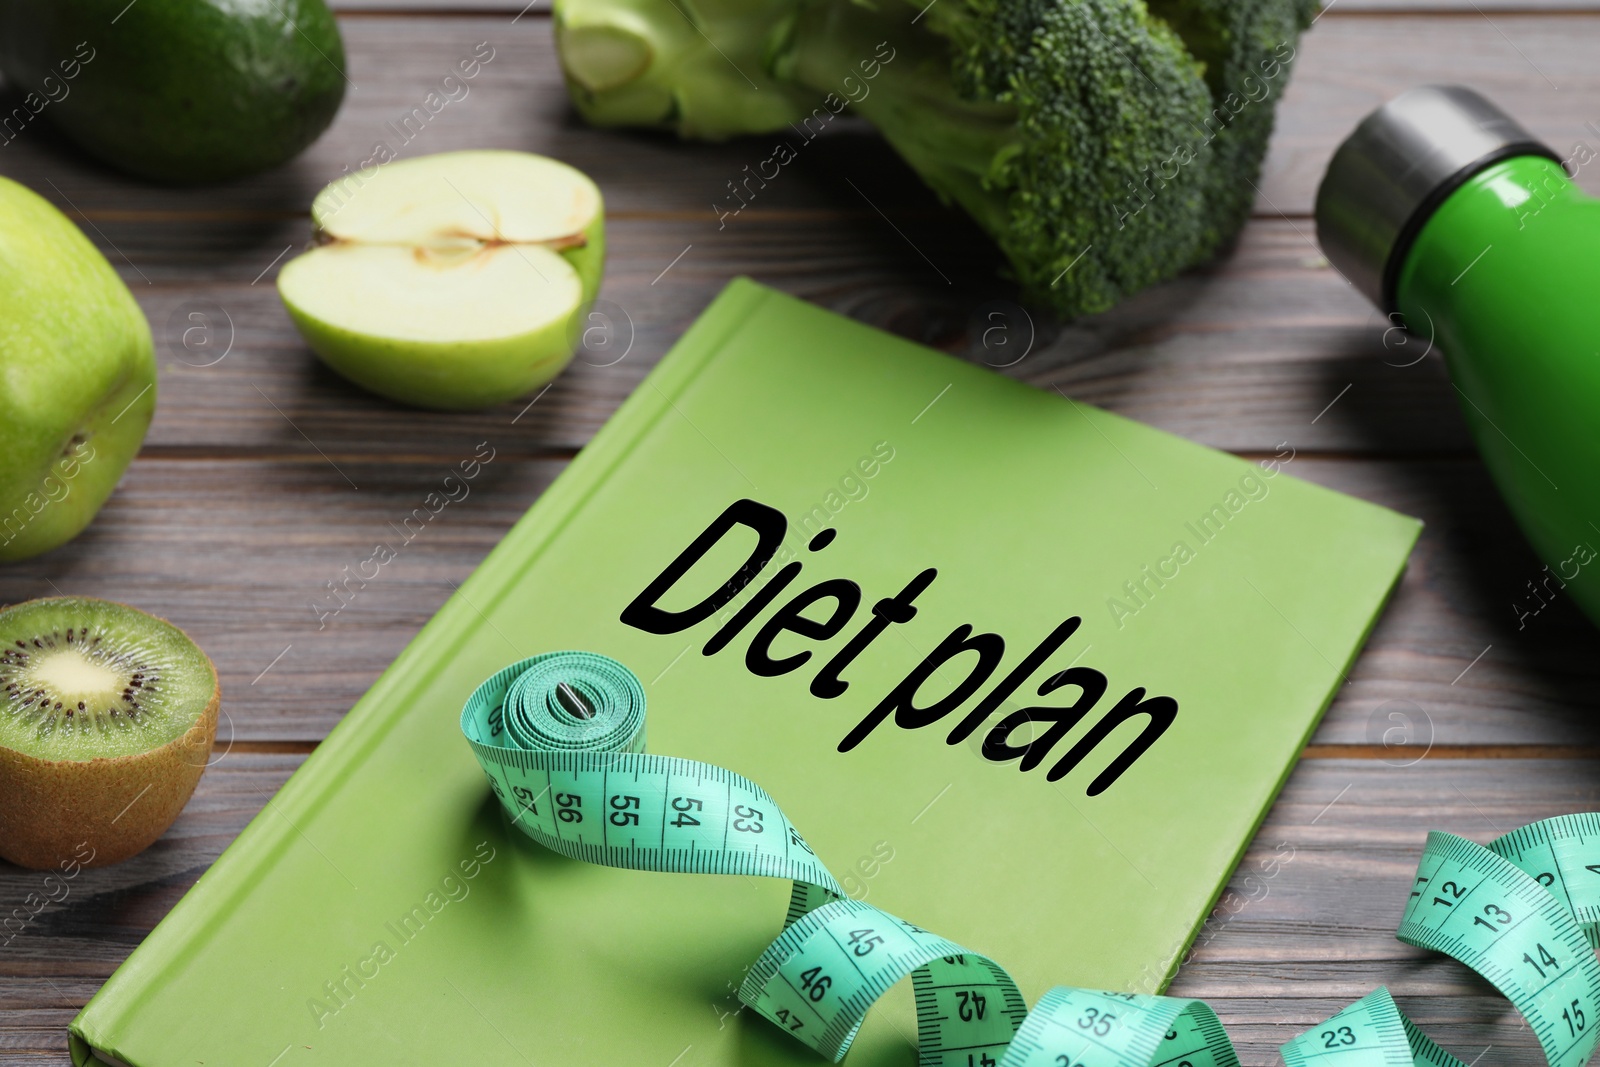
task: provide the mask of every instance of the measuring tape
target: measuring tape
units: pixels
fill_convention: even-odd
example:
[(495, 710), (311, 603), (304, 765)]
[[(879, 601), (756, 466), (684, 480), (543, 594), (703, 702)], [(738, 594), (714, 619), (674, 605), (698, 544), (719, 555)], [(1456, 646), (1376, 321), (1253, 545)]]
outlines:
[[(743, 1003), (835, 1063), (844, 1057), (870, 1006), (905, 976), (913, 979), (920, 1067), (1240, 1067), (1236, 1053), (1213, 1009), (1196, 999), (1055, 987), (1030, 1010), (1014, 981), (997, 962), (846, 895), (769, 794), (741, 775), (700, 761), (645, 753), (645, 693), (637, 677), (613, 659), (587, 652), (554, 652), (523, 660), (495, 674), (473, 693), (462, 712), (461, 727), (511, 822), (535, 841), (565, 856), (625, 869), (785, 878), (794, 882), (784, 930), (753, 964), (738, 993)], [(1535, 1031), (1551, 1067), (1584, 1067), (1600, 1035), (1600, 966), (1593, 952), (1600, 936), (1600, 815), (1583, 813), (1531, 824), (1483, 846), (1449, 834), (1430, 833), (1397, 937), (1406, 943), (1443, 952), (1478, 971), (1511, 1000)], [(1286, 1067), (1466, 1067), (1410, 1023), (1383, 987), (1281, 1047)]]
[(1458, 1059), (1434, 1043), (1401, 1012), (1386, 987), (1379, 987), (1370, 994), (1282, 1046), (1281, 1052), (1287, 1067), (1468, 1067)]
[[(1472, 967), (1512, 1001), (1534, 1031), (1552, 1067), (1580, 1067), (1590, 1059), (1600, 1033), (1600, 967), (1590, 940), (1570, 904), (1574, 887), (1600, 881), (1600, 863), (1591, 870), (1580, 862), (1585, 833), (1600, 846), (1593, 814), (1548, 820), (1524, 827), (1483, 847), (1452, 834), (1430, 833), (1397, 937), (1404, 943), (1443, 952)], [(1589, 859), (1600, 860), (1600, 848), (1590, 848)]]

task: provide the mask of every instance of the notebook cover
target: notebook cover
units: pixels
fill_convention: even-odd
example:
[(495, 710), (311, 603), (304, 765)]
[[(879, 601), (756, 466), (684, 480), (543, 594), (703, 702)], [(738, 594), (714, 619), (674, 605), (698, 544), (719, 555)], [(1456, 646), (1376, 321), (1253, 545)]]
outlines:
[[(649, 749), (737, 769), (770, 792), (852, 894), (1002, 962), (1031, 1001), (1054, 984), (1151, 991), (1195, 933), (1367, 634), (1420, 529), (1416, 521), (932, 352), (740, 279), (731, 284), (253, 822), (71, 1023), (74, 1062), (96, 1055), (131, 1066), (524, 1063), (722, 1067), (819, 1063), (815, 1055), (739, 1005), (733, 989), (781, 926), (790, 886), (767, 879), (628, 872), (557, 857), (509, 830), (457, 726), (462, 701), (483, 678), (518, 658), (565, 647), (603, 652), (629, 665), (647, 686)], [(655, 634), (620, 622), (621, 611), (738, 499), (775, 506), (790, 520), (785, 546), (726, 610), (679, 633)], [(983, 758), (982, 731), (952, 746), (947, 733), (1060, 623), (1075, 615), (1082, 626), (1019, 683), (1000, 711), (1059, 703), (1076, 688), (1036, 697), (1040, 684), (1070, 665), (1102, 672), (1107, 694), (1035, 769)], [(943, 720), (916, 730), (885, 720), (847, 753), (838, 745), (955, 628), (1003, 638), (1004, 660), (979, 691)], [(838, 637), (820, 642), (784, 632), (771, 655), (814, 654), (790, 673), (762, 677), (746, 667), (746, 652), (764, 621), (794, 593), (835, 577), (858, 583), (863, 603)], [(1177, 702), (1169, 727), (1099, 794), (1090, 785), (1151, 719), (1131, 718), (1056, 782), (1047, 770), (1127, 693), (1136, 688)], [(826, 700), (808, 691), (823, 663), (924, 568), (937, 569), (908, 622), (892, 624), (842, 672), (848, 691)], [(848, 1059), (859, 1066), (915, 1062), (909, 989), (900, 989), (869, 1018)], [(749, 555), (756, 534), (734, 527), (657, 605), (679, 611), (707, 596)], [(785, 563), (804, 565), (787, 591), (718, 652), (702, 654), (710, 636)], [(921, 707), (954, 688), (979, 659), (969, 652), (934, 671), (914, 700)], [(837, 539), (813, 553), (806, 542), (825, 523)]]

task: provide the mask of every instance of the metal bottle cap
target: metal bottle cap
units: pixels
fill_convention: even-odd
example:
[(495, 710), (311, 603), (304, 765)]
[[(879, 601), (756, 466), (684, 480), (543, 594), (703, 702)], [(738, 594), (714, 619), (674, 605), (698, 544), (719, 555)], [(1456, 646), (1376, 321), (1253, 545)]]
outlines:
[(1399, 270), (1415, 236), (1447, 196), (1475, 174), (1500, 160), (1519, 155), (1538, 155), (1561, 161), (1559, 157), (1507, 114), (1473, 90), (1459, 86), (1423, 86), (1403, 93), (1367, 116), (1335, 152), (1316, 196), (1315, 217), (1318, 240), (1328, 260), (1356, 287), (1387, 313), (1395, 310), (1395, 291)]

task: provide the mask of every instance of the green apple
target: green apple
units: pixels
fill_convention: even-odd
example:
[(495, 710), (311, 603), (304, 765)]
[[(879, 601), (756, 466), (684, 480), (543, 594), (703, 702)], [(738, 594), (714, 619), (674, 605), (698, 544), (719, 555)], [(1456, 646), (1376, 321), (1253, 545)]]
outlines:
[(150, 328), (128, 289), (84, 234), (50, 203), (19, 184), (0, 177), (0, 561), (24, 559), (69, 541), (92, 520), (141, 444), (155, 408), (156, 365)]
[(600, 191), (582, 172), (550, 158), (514, 151), (461, 151), (391, 162), (348, 175), (323, 189), (311, 206), (317, 246), (286, 264), (278, 279), (279, 296), (310, 347), (335, 371), (375, 393), (416, 406), (446, 410), (483, 408), (521, 396), (554, 378), (572, 358), (575, 316), (597, 295), (603, 260), (603, 211)]

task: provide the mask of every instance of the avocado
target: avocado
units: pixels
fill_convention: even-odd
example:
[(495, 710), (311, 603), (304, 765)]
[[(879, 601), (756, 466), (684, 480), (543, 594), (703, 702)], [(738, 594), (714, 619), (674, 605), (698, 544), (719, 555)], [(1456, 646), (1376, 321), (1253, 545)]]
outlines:
[(0, 111), (0, 137), (9, 142), (35, 121), (46, 120), (91, 155), (134, 175), (163, 182), (190, 183), (218, 181), (267, 169), (294, 157), (330, 124), (341, 102), (346, 84), (343, 47), (335, 19), (321, 0), (0, 0), (0, 68), (11, 88), (22, 92), (9, 111)]

